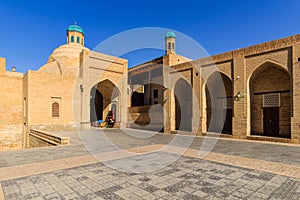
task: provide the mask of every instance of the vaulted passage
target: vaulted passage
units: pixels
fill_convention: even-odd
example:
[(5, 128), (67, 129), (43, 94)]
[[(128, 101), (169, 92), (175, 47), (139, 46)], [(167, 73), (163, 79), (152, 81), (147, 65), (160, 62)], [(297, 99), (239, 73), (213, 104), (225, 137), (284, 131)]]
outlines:
[(192, 116), (193, 112), (192, 105), (193, 105), (192, 98), (192, 86), (185, 80), (181, 78), (176, 83), (174, 91), (175, 97), (175, 128), (176, 130), (187, 131), (192, 131)]
[(107, 116), (109, 111), (112, 111), (114, 118), (117, 123), (120, 121), (120, 115), (119, 102), (120, 94), (119, 90), (112, 82), (108, 80), (104, 80), (92, 87), (90, 94), (90, 122), (94, 122), (98, 120), (104, 120)]
[(207, 114), (206, 119), (206, 126), (208, 132), (215, 132), (219, 133), (232, 134), (232, 118), (233, 110), (232, 87), (232, 82), (229, 77), (219, 72), (215, 72), (211, 75), (210, 75), (207, 81), (205, 90), (206, 96), (206, 109), (207, 107), (206, 114)]
[(280, 67), (272, 63), (267, 62), (256, 70), (252, 75), (250, 80), (251, 122), (251, 134), (256, 135), (268, 136), (273, 137), (280, 137), (291, 138), (291, 91), (291, 84), (290, 77), (289, 73)]

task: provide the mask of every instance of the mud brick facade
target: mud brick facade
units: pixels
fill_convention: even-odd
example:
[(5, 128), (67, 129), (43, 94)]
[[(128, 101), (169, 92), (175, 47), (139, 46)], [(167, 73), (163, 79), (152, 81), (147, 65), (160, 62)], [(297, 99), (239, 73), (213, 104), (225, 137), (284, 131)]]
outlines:
[(6, 58), (0, 58), (0, 91), (2, 95), (0, 102), (0, 149), (23, 148), (28, 147), (28, 132), (30, 128), (55, 131), (75, 130), (79, 127), (88, 130), (97, 120), (104, 120), (111, 110), (116, 122), (114, 127), (125, 128), (139, 128), (163, 132), (167, 134), (182, 132), (197, 135), (214, 135), (218, 134), (222, 137), (295, 143), (300, 143), (300, 34), (196, 60), (192, 60), (176, 54), (176, 35), (169, 31), (165, 37), (165, 55), (128, 69), (128, 60), (92, 51), (84, 46), (84, 32), (78, 25), (71, 25), (67, 30), (67, 44), (63, 44), (53, 51), (46, 64), (36, 71), (29, 70), (26, 74), (6, 70)]

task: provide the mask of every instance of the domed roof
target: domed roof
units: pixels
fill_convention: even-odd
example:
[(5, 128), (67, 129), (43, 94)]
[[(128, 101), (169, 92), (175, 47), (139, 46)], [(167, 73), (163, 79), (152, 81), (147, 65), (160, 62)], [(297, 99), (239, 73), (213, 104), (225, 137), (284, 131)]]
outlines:
[(72, 31), (76, 31), (82, 33), (84, 36), (85, 33), (83, 29), (79, 26), (75, 24), (76, 25), (71, 25), (67, 28), (67, 32)]
[(81, 52), (84, 50), (90, 51), (89, 49), (81, 45), (74, 43), (68, 43), (70, 44), (65, 44), (60, 46), (54, 50), (50, 56), (51, 57), (56, 57), (54, 58), (63, 57), (72, 58), (77, 57), (79, 58)]
[(168, 31), (170, 32), (167, 32), (165, 37), (168, 38), (173, 37), (171, 38), (176, 38), (176, 36), (174, 32)]
[(80, 64), (80, 59), (81, 54), (80, 53), (84, 50), (86, 51), (87, 55), (91, 52), (90, 51), (89, 49), (81, 45), (74, 43), (68, 43), (70, 44), (66, 44), (62, 45), (55, 49), (49, 57), (47, 63), (38, 70), (44, 72), (60, 74), (69, 75), (75, 76), (77, 74)]

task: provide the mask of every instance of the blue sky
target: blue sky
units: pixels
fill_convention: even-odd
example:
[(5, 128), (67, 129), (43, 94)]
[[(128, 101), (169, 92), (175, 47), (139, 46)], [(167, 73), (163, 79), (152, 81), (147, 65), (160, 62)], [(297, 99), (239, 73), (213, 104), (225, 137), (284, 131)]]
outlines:
[[(113, 1), (94, 1), (88, 0), (82, 1), (54, 0), (0, 1), (0, 57), (6, 57), (9, 71), (12, 66), (16, 66), (18, 71), (25, 72), (29, 69), (36, 70), (44, 64), (53, 50), (66, 42), (65, 32), (67, 27), (75, 21), (86, 31), (86, 46), (91, 49), (104, 40), (120, 32), (135, 28), (146, 27), (161, 27), (181, 32), (191, 37), (203, 46), (211, 55), (228, 51), (300, 33), (300, 1), (296, 0), (251, 0), (239, 0), (175, 1)], [(131, 66), (161, 55), (161, 51), (153, 51), (147, 50), (141, 53), (130, 53), (126, 56)]]

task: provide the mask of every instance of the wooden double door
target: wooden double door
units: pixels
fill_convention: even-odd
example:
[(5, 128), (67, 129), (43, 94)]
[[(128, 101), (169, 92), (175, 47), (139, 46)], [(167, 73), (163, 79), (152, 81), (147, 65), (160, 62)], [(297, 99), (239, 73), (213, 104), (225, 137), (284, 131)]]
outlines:
[(267, 136), (278, 136), (279, 134), (279, 107), (271, 107), (267, 108), (263, 108), (263, 123), (264, 135)]

